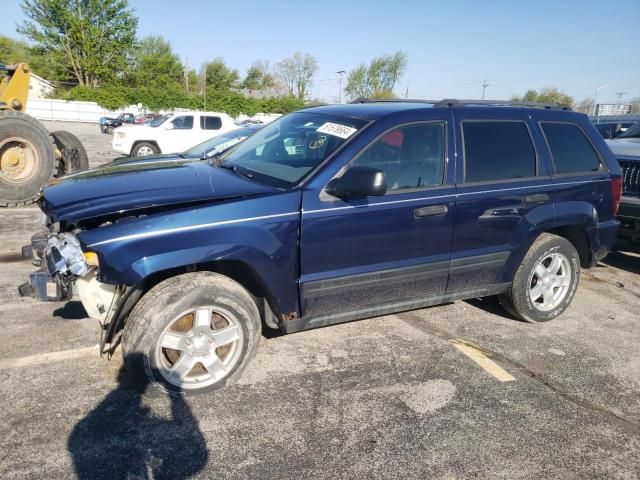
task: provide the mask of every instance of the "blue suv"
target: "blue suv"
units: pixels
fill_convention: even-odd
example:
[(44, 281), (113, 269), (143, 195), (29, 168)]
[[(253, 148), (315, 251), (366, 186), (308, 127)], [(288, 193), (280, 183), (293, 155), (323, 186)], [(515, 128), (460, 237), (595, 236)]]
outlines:
[(593, 267), (611, 249), (619, 225), (615, 218), (623, 182), (618, 162), (587, 117), (558, 106), (496, 102), (443, 100), (438, 102), (398, 101), (312, 107), (281, 117), (221, 156), (198, 161), (184, 160), (114, 164), (67, 176), (46, 188), (39, 202), (48, 231), (34, 235), (30, 252), (41, 267), (19, 291), (46, 300), (68, 299), (75, 291), (90, 316), (102, 323), (102, 352), (111, 352), (121, 342), (126, 366), (143, 380), (167, 390), (192, 392), (218, 388), (236, 380), (255, 353), (263, 326), (290, 332), (468, 298), (498, 295), (507, 312), (520, 320), (543, 323), (560, 315), (573, 300), (581, 268)]

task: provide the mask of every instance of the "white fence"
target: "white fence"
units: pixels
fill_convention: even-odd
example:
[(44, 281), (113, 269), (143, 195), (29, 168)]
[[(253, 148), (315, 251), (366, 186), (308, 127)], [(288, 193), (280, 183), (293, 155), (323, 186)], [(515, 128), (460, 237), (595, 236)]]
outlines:
[[(101, 107), (96, 102), (78, 101), (69, 101), (53, 99), (41, 99), (29, 98), (28, 100), (26, 113), (40, 120), (55, 120), (98, 123), (100, 118), (104, 116), (117, 117), (120, 113), (127, 112), (135, 114), (147, 112), (141, 105), (133, 105), (117, 110), (108, 110)], [(259, 113), (251, 117), (242, 114), (238, 116), (237, 120), (255, 119), (266, 124), (282, 115), (278, 114), (269, 114)], [(182, 111), (185, 109), (175, 109), (175, 111)]]
[(96, 102), (78, 101), (69, 101), (53, 99), (35, 99), (29, 98), (28, 100), (26, 113), (40, 120), (55, 120), (98, 123), (100, 118), (104, 116), (116, 116), (123, 112), (129, 112), (135, 114), (141, 113), (145, 110), (139, 106), (130, 106), (123, 109), (113, 111), (102, 108)]

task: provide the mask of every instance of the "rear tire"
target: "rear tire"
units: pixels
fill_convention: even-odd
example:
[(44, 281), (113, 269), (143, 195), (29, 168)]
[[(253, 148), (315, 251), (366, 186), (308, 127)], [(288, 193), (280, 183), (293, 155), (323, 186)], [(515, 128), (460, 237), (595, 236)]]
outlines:
[(158, 147), (151, 143), (147, 142), (138, 142), (133, 148), (131, 154), (132, 157), (142, 157), (151, 155), (155, 155), (159, 153)]
[(74, 135), (67, 131), (57, 131), (50, 133), (57, 147), (60, 151), (62, 157), (56, 175), (58, 177), (84, 170), (89, 169), (89, 161), (87, 153), (84, 147), (78, 138)]
[(18, 206), (32, 204), (38, 199), (40, 190), (53, 177), (57, 167), (57, 162), (53, 145), (48, 132), (42, 124), (28, 115), (21, 112), (6, 110), (0, 110), (0, 206)]
[(500, 302), (507, 312), (519, 319), (532, 323), (544, 322), (554, 319), (566, 310), (574, 297), (579, 282), (580, 270), (580, 259), (575, 247), (569, 241), (562, 237), (548, 233), (544, 233), (533, 243), (515, 274), (511, 287), (504, 293), (499, 296)]
[(173, 394), (185, 393), (197, 393), (221, 388), (236, 381), (257, 350), (261, 334), (261, 321), (255, 302), (243, 287), (229, 278), (212, 272), (193, 272), (170, 278), (158, 284), (145, 294), (132, 311), (123, 331), (122, 344), (125, 367), (137, 380), (141, 390), (147, 390), (146, 386), (150, 384), (165, 392)]

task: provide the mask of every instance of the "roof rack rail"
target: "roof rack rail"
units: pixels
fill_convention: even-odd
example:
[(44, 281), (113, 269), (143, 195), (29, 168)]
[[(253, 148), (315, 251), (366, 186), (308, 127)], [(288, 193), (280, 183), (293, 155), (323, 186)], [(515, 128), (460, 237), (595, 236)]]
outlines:
[(482, 106), (514, 106), (546, 109), (571, 111), (571, 107), (567, 105), (559, 104), (521, 101), (493, 100), (468, 100), (448, 99), (444, 99), (435, 103), (433, 107), (460, 107), (477, 105)]
[(439, 100), (413, 99), (372, 99), (364, 97), (359, 97), (349, 103), (353, 104), (376, 103), (417, 103), (432, 104), (430, 105), (436, 104)]
[(350, 102), (353, 104), (376, 103), (419, 103), (430, 104), (437, 108), (448, 107), (481, 106), (514, 106), (521, 107), (571, 111), (571, 106), (560, 104), (546, 103), (519, 101), (497, 100), (466, 100), (450, 99), (436, 100), (414, 99), (371, 99), (364, 97), (360, 97)]

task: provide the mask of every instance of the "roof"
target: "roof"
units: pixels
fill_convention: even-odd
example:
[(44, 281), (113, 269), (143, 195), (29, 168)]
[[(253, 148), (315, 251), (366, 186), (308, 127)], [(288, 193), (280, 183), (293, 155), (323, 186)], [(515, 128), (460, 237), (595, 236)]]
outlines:
[(571, 111), (570, 107), (563, 105), (530, 102), (495, 100), (458, 100), (454, 99), (434, 100), (419, 100), (405, 99), (383, 100), (372, 100), (361, 98), (348, 104), (329, 105), (305, 108), (304, 111), (360, 118), (366, 120), (375, 120), (389, 114), (404, 111), (415, 110), (461, 108), (505, 108), (538, 109), (565, 111)]
[(320, 113), (339, 116), (343, 116), (360, 118), (366, 120), (376, 120), (389, 114), (401, 111), (424, 109), (431, 109), (434, 107), (428, 104), (415, 102), (371, 102), (373, 103), (343, 104), (335, 104), (304, 108), (304, 112)]
[(179, 110), (181, 111), (176, 111), (167, 113), (167, 115), (180, 115), (178, 116), (187, 115), (207, 115), (224, 116), (228, 116), (228, 114), (226, 113), (221, 112), (199, 111), (194, 111), (184, 110), (186, 111)]

